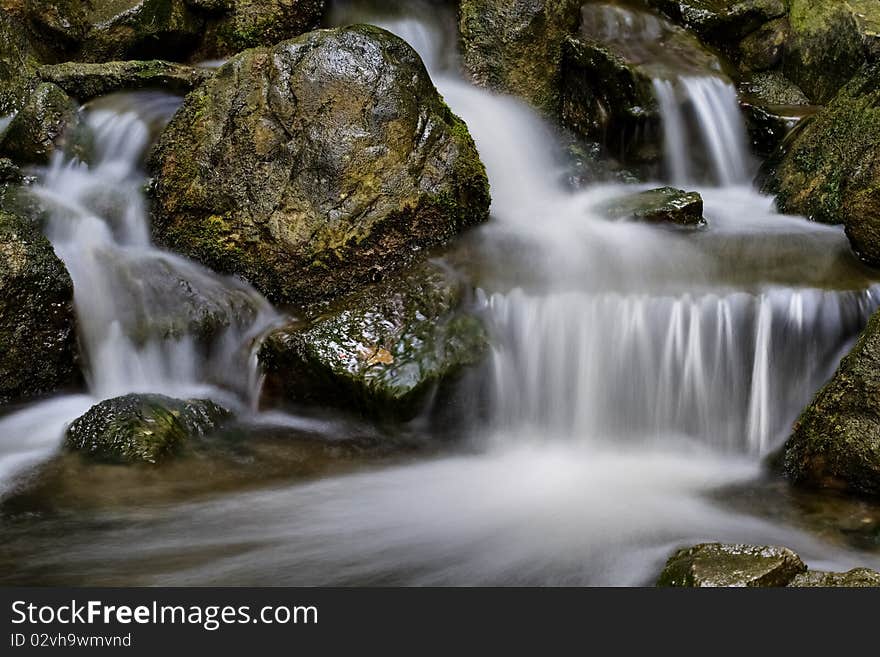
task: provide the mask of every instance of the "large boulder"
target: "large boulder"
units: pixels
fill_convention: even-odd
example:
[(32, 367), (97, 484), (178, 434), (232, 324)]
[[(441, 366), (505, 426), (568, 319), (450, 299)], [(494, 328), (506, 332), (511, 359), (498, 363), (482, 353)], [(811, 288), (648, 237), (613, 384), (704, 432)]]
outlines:
[(123, 464), (145, 463), (156, 464), (178, 453), (189, 439), (200, 437), (220, 427), (231, 415), (227, 410), (208, 400), (180, 400), (153, 394), (130, 394), (100, 402), (71, 424), (66, 433), (65, 444), (68, 449), (77, 451), (98, 461)]
[(837, 371), (796, 422), (793, 433), (784, 447), (784, 469), (787, 476), (796, 483), (816, 487), (830, 487), (871, 495), (880, 495), (880, 313), (873, 316), (851, 352), (842, 360)]
[(735, 544), (707, 543), (677, 550), (669, 559), (657, 582), (658, 586), (673, 587), (880, 587), (880, 573), (866, 568), (857, 568), (844, 573), (809, 571), (800, 557), (788, 548), (775, 546), (762, 546)]
[(554, 116), (559, 110), (560, 67), (563, 41), (577, 30), (580, 0), (462, 0), (460, 8), (460, 26), (463, 65), (475, 83), (494, 90), (518, 95), (537, 108)]
[(479, 363), (485, 355), (488, 345), (486, 332), (480, 320), (463, 308), (468, 288), (456, 277), (439, 265), (425, 264), (362, 290), (317, 313), (304, 324), (295, 324), (270, 334), (262, 347), (260, 358), (266, 377), (264, 394), (293, 401), (353, 408), (376, 415), (397, 418), (407, 418), (419, 411), (430, 392), (453, 381), (468, 367)]
[(874, 65), (864, 69), (845, 86), (832, 101), (811, 120), (802, 124), (765, 165), (763, 187), (765, 191), (776, 194), (778, 208), (783, 212), (801, 214), (813, 220), (828, 223), (843, 223), (855, 251), (869, 264), (880, 264), (880, 147), (880, 66)]
[(82, 103), (97, 97), (124, 90), (135, 90), (147, 88), (155, 88), (182, 94), (188, 93), (208, 79), (214, 72), (209, 69), (182, 65), (159, 60), (148, 61), (124, 61), (100, 63), (88, 63), (68, 62), (60, 64), (41, 66), (36, 72), (37, 76), (45, 82), (52, 83)]
[(466, 126), (441, 100), (416, 52), (403, 41), (378, 27), (356, 26), (313, 32), (269, 48), (251, 49), (231, 59), (204, 85), (189, 95), (163, 134), (152, 155), (155, 236), (159, 241), (220, 271), (241, 274), (274, 301), (301, 303), (333, 297), (408, 264), (422, 248), (447, 242), (463, 229), (488, 218), (489, 195), (486, 175)]
[(75, 324), (73, 304), (73, 285), (67, 270), (55, 254), (50, 243), (30, 221), (0, 209), (0, 403), (46, 394), (73, 382), (77, 378)]
[(841, 86), (855, 74), (866, 61), (875, 61), (880, 53), (880, 5), (874, 0), (790, 0), (790, 16), (791, 35), (786, 48), (784, 67), (786, 75), (801, 87), (815, 103), (824, 103), (830, 100)]
[(39, 56), (22, 27), (12, 16), (0, 11), (0, 118), (19, 109), (27, 97), (29, 81), (40, 62)]
[(17, 113), (0, 137), (0, 154), (22, 164), (46, 164), (54, 150), (63, 146), (66, 138), (75, 132), (74, 124), (77, 118), (78, 106), (60, 87), (51, 83), (42, 83), (37, 85), (24, 105)]

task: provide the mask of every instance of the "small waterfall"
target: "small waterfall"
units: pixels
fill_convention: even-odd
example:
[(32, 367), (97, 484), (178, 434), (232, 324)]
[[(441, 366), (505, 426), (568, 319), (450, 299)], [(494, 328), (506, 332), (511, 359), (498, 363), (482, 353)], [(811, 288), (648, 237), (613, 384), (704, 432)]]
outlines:
[(569, 292), (538, 296), (519, 291), (492, 294), (487, 303), (497, 342), (492, 362), (494, 423), (506, 433), (575, 438), (589, 443), (652, 442), (678, 436), (700, 441), (720, 451), (759, 455), (767, 453), (789, 429), (791, 421), (837, 363), (843, 347), (856, 336), (880, 300), (880, 290), (844, 292), (777, 288), (757, 294), (738, 292), (672, 297)]
[(735, 88), (728, 80), (715, 76), (683, 76), (676, 79), (655, 79), (653, 83), (660, 110), (664, 137), (664, 155), (668, 174), (675, 185), (691, 185), (704, 179), (702, 173), (708, 163), (711, 182), (723, 186), (748, 183), (748, 146), (745, 127), (740, 111)]

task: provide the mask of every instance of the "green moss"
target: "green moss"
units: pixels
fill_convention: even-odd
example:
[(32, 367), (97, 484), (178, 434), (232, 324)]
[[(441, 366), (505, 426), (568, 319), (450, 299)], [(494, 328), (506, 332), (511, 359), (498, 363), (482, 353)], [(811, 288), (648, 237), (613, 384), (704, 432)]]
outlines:
[(657, 586), (666, 587), (779, 587), (788, 585), (796, 576), (806, 571), (806, 566), (795, 553), (784, 547), (733, 545), (710, 543), (681, 549), (671, 556), (657, 582)]

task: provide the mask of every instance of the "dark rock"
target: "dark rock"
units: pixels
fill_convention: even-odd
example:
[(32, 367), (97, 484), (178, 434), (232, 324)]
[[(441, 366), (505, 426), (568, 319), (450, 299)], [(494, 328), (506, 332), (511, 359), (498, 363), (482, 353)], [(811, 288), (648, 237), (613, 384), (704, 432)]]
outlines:
[(797, 554), (784, 547), (737, 545), (710, 543), (681, 549), (671, 556), (657, 582), (657, 586), (674, 587), (780, 587), (788, 585), (797, 575), (806, 572), (807, 568)]
[(33, 40), (39, 41), (44, 51), (44, 57), (54, 58), (66, 56), (79, 44), (90, 27), (88, 17), (89, 5), (98, 0), (0, 0), (0, 7), (14, 17)]
[(837, 91), (868, 61), (876, 61), (880, 50), (880, 4), (873, 0), (790, 0), (790, 14), (791, 36), (787, 47), (784, 68), (785, 74), (802, 88), (814, 103), (825, 103), (832, 99)]
[(787, 476), (796, 483), (814, 487), (830, 487), (871, 495), (880, 495), (880, 314), (874, 314), (852, 351), (841, 362), (837, 371), (796, 422), (793, 433), (785, 445), (784, 469)]
[(73, 306), (73, 285), (67, 270), (55, 254), (50, 243), (30, 221), (0, 209), (0, 402), (8, 402), (49, 393), (74, 382), (77, 377), (76, 358), (75, 318)]
[(155, 177), (154, 231), (159, 241), (220, 271), (241, 274), (273, 300), (300, 303), (336, 296), (411, 262), (421, 248), (448, 242), (460, 231), (488, 218), (489, 195), (487, 177), (465, 124), (450, 111), (435, 90), (417, 54), (400, 39), (376, 27), (356, 26), (315, 32), (270, 48), (248, 50), (227, 63), (204, 85), (189, 95), (163, 134), (150, 160)]
[(61, 64), (41, 66), (37, 71), (38, 78), (46, 82), (51, 82), (82, 103), (93, 98), (119, 91), (149, 88), (156, 88), (185, 95), (213, 75), (213, 71), (202, 68), (186, 66), (158, 60), (152, 61), (133, 61), (98, 63), (85, 63), (69, 62)]
[(23, 175), (20, 168), (8, 158), (0, 158), (0, 184), (12, 183), (13, 184), (21, 183), (23, 179)]
[(146, 463), (156, 464), (178, 453), (187, 441), (204, 435), (218, 428), (231, 415), (227, 410), (208, 400), (180, 400), (153, 394), (131, 394), (100, 402), (71, 424), (66, 433), (65, 446), (100, 461), (123, 464)]
[(39, 58), (36, 50), (28, 39), (22, 25), (15, 21), (10, 15), (0, 11), (0, 118), (17, 110), (24, 104), (29, 92), (29, 80), (39, 64)]
[(764, 191), (776, 194), (778, 208), (783, 212), (802, 214), (813, 220), (828, 223), (843, 223), (854, 249), (863, 260), (874, 265), (880, 264), (880, 141), (880, 68), (876, 65), (866, 68), (850, 81), (828, 105), (807, 122), (803, 123), (767, 162), (762, 173)]
[(616, 200), (605, 209), (608, 216), (615, 219), (630, 219), (655, 223), (665, 223), (686, 226), (699, 226), (706, 222), (703, 217), (703, 201), (698, 192), (689, 192), (668, 187), (665, 187), (632, 194)]
[(460, 10), (460, 26), (463, 65), (476, 84), (495, 90), (518, 95), (535, 107), (551, 115), (559, 113), (560, 65), (564, 40), (577, 31), (581, 0), (462, 0)]
[(657, 586), (688, 587), (880, 587), (880, 573), (866, 568), (857, 568), (844, 573), (834, 573), (819, 571), (809, 571), (798, 555), (786, 547), (721, 544), (711, 543), (680, 549), (670, 557), (657, 583)]
[(758, 29), (767, 22), (785, 15), (786, 9), (784, 0), (741, 0), (734, 2), (727, 0), (648, 0), (648, 4), (662, 11), (672, 19), (696, 33), (707, 42), (717, 45), (733, 43)]
[(807, 98), (800, 89), (777, 72), (760, 72), (746, 77), (739, 84), (740, 103), (755, 152), (765, 157), (770, 155), (799, 124), (803, 120), (814, 115), (819, 108), (810, 104)]
[(486, 332), (480, 320), (462, 309), (465, 285), (441, 267), (429, 264), (420, 266), (340, 300), (302, 325), (294, 325), (275, 332), (267, 338), (260, 353), (260, 359), (267, 377), (264, 391), (293, 401), (355, 408), (374, 415), (407, 418), (418, 412), (429, 392), (456, 379), (464, 369), (481, 362), (488, 346)]
[(880, 587), (880, 573), (866, 568), (858, 568), (842, 573), (835, 573), (819, 571), (810, 571), (798, 575), (787, 585), (791, 587), (832, 587), (841, 588)]
[(56, 149), (63, 146), (65, 138), (72, 133), (77, 118), (78, 106), (62, 89), (52, 83), (42, 83), (37, 85), (32, 94), (10, 123), (0, 139), (0, 155), (8, 157), (21, 164), (45, 164)]
[(741, 41), (738, 48), (737, 58), (739, 65), (742, 70), (759, 72), (777, 68), (782, 63), (786, 45), (790, 38), (790, 25), (787, 18), (781, 18), (769, 22), (760, 27)]

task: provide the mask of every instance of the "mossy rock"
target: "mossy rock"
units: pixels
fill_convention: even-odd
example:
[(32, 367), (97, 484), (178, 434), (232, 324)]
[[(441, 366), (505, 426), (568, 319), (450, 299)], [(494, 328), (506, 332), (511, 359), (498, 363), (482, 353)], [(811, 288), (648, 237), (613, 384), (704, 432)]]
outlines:
[(149, 61), (124, 61), (100, 63), (90, 63), (68, 62), (60, 64), (41, 66), (36, 73), (41, 80), (55, 84), (82, 103), (94, 98), (119, 91), (154, 88), (181, 94), (188, 93), (201, 84), (212, 75), (213, 71), (207, 69), (182, 65), (159, 60)]
[(682, 226), (699, 226), (704, 224), (702, 196), (696, 192), (689, 192), (669, 187), (660, 188), (636, 193), (617, 199), (604, 209), (606, 213), (612, 219), (628, 219), (653, 223), (670, 224)]
[(767, 22), (749, 35), (743, 38), (739, 45), (735, 56), (741, 70), (753, 72), (767, 71), (778, 68), (783, 61), (786, 46), (790, 39), (791, 28), (787, 16)]
[(325, 8), (325, 0), (202, 0), (197, 4), (188, 0), (191, 5), (210, 14), (197, 58), (225, 57), (253, 47), (271, 45), (283, 40), (292, 38), (313, 29), (319, 25)]
[(74, 383), (77, 379), (75, 321), (73, 302), (73, 284), (65, 267), (55, 254), (50, 243), (33, 223), (22, 217), (0, 209), (0, 403), (15, 401), (47, 394)]
[(0, 0), (0, 8), (16, 19), (27, 33), (41, 48), (49, 59), (63, 58), (71, 53), (79, 44), (90, 27), (88, 19), (89, 5), (100, 0)]
[(185, 59), (197, 49), (205, 26), (204, 18), (191, 10), (184, 0), (95, 0), (88, 15), (90, 26), (76, 54), (75, 59), (88, 62), (100, 62), (118, 60), (163, 58), (177, 60)]
[(736, 43), (771, 20), (781, 17), (787, 12), (784, 0), (647, 0), (648, 5), (658, 9), (675, 21), (697, 34), (707, 42), (721, 47)]
[(78, 106), (60, 87), (50, 83), (42, 83), (37, 85), (24, 105), (17, 113), (0, 138), (0, 155), (7, 157), (21, 164), (47, 164), (53, 151), (63, 146), (67, 137), (72, 137), (76, 130)]
[(797, 575), (788, 585), (789, 587), (860, 588), (875, 588), (880, 587), (880, 572), (865, 568), (856, 568), (846, 572), (840, 573), (817, 571), (810, 571)]
[(880, 5), (874, 0), (790, 0), (790, 15), (791, 35), (787, 45), (784, 66), (785, 74), (802, 88), (814, 103), (825, 103), (832, 99), (837, 91), (867, 62), (876, 61), (880, 48)]
[(764, 191), (776, 194), (778, 208), (783, 212), (801, 214), (813, 220), (825, 223), (843, 223), (854, 249), (863, 260), (874, 265), (880, 264), (880, 66), (872, 65), (861, 71), (843, 88), (833, 100), (812, 119), (803, 123), (767, 162), (762, 173)]
[(857, 568), (844, 573), (809, 571), (800, 557), (788, 548), (776, 546), (761, 546), (736, 544), (706, 543), (678, 550), (669, 559), (656, 585), (663, 587), (842, 587), (852, 588), (880, 586), (880, 573), (866, 568)]
[(276, 331), (267, 338), (260, 353), (260, 360), (267, 378), (264, 390), (267, 395), (296, 402), (345, 407), (375, 416), (396, 419), (406, 419), (416, 414), (432, 391), (454, 382), (465, 369), (481, 362), (487, 352), (488, 340), (481, 320), (464, 310), (467, 288), (459, 279), (439, 265), (424, 264), (338, 301), (306, 322)]
[(463, 66), (475, 84), (494, 90), (520, 96), (536, 108), (554, 117), (559, 113), (562, 47), (566, 38), (575, 34), (579, 21), (580, 0), (462, 0), (460, 7), (460, 27)]
[(669, 559), (657, 582), (658, 587), (784, 587), (799, 574), (806, 572), (807, 568), (798, 555), (784, 547), (734, 544), (708, 543), (678, 550)]
[(100, 402), (71, 424), (66, 433), (65, 446), (98, 461), (122, 464), (148, 463), (156, 464), (180, 452), (189, 440), (200, 437), (219, 428), (231, 416), (227, 410), (208, 400), (180, 400), (153, 394), (130, 394)]
[(784, 472), (794, 483), (814, 487), (828, 487), (871, 495), (880, 495), (880, 313), (875, 313), (853, 349), (841, 362), (837, 371), (797, 420), (792, 435), (785, 445)]
[(410, 263), (421, 249), (448, 242), (463, 230), (488, 219), (489, 193), (485, 171), (465, 124), (444, 105), (415, 50), (394, 35), (370, 25), (312, 32), (269, 48), (251, 49), (229, 60), (208, 82), (190, 94), (161, 137), (149, 160), (154, 176), (154, 231), (158, 241), (219, 271), (241, 275), (274, 301), (300, 304), (335, 297)]
[(37, 52), (28, 38), (22, 25), (5, 12), (0, 11), (0, 117), (13, 113), (23, 105), (29, 94), (30, 79), (40, 62)]

